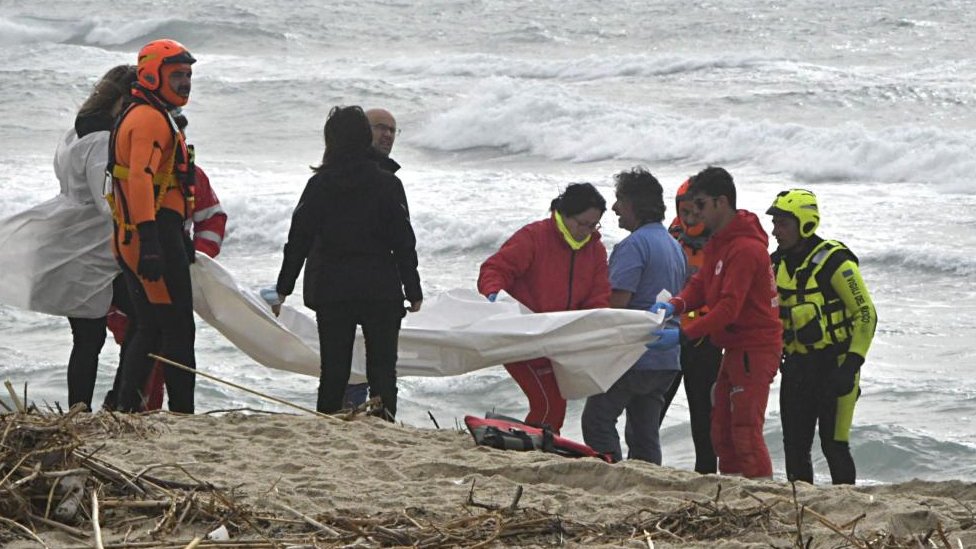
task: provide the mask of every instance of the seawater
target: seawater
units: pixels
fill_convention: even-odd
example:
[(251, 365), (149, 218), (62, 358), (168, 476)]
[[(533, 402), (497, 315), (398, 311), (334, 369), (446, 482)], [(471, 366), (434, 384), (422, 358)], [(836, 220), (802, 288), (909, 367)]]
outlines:
[[(737, 178), (740, 206), (761, 213), (779, 190), (799, 186), (817, 192), (823, 214), (820, 234), (846, 242), (857, 254), (881, 320), (864, 372), (851, 443), (862, 480), (873, 482), (976, 477), (976, 258), (976, 156), (976, 63), (972, 1), (909, 2), (732, 0), (728, 2), (563, 1), (529, 3), (501, 0), (341, 2), (253, 1), (194, 3), (81, 1), (0, 2), (0, 217), (53, 197), (58, 187), (50, 165), (56, 143), (97, 77), (114, 64), (133, 62), (139, 46), (156, 37), (174, 37), (197, 56), (187, 132), (231, 219), (220, 259), (244, 285), (265, 286), (274, 282), (293, 206), (322, 150), (322, 127), (329, 108), (342, 103), (394, 111), (403, 132), (393, 148), (411, 204), (426, 294), (475, 285), (479, 264), (521, 225), (544, 216), (550, 200), (570, 181), (591, 181), (612, 200), (612, 174), (640, 163), (652, 169), (670, 197), (684, 179), (708, 164), (723, 165)], [(66, 320), (0, 306), (0, 368), (5, 379), (28, 384), (29, 397), (39, 403), (63, 402), (70, 333)], [(400, 420), (429, 427), (428, 411), (447, 429), (467, 413), (524, 414), (525, 398), (503, 370), (497, 367), (455, 378), (402, 378)], [(314, 404), (315, 380), (260, 367), (201, 321), (197, 333), (198, 365), (210, 373), (309, 406)], [(665, 464), (691, 469), (693, 461), (685, 401), (680, 393), (663, 428)], [(202, 379), (196, 391), (199, 410), (245, 407), (281, 408)], [(766, 432), (778, 477), (783, 475), (777, 380), (772, 388)], [(102, 355), (95, 401), (109, 388), (118, 352), (109, 341)], [(626, 236), (609, 213), (602, 221), (608, 248)], [(571, 402), (565, 435), (578, 438), (581, 402)], [(826, 479), (825, 463), (816, 461), (818, 479)]]

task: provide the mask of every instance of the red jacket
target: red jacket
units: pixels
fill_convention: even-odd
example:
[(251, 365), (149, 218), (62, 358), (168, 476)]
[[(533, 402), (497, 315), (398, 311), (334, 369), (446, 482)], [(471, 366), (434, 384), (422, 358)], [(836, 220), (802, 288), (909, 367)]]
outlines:
[(608, 307), (611, 288), (609, 282), (606, 250), (597, 231), (593, 233), (590, 241), (577, 251), (573, 251), (560, 233), (554, 219), (550, 218), (526, 225), (509, 238), (498, 251), (481, 265), (478, 286), (479, 292), (485, 295), (504, 290), (533, 311), (538, 313)]
[(697, 309), (706, 304), (709, 313), (683, 330), (690, 340), (708, 335), (716, 346), (729, 349), (765, 349), (782, 347), (782, 327), (778, 314), (778, 297), (768, 252), (768, 238), (755, 214), (741, 209), (727, 226), (710, 237), (703, 250), (705, 257), (702, 267), (689, 281), (679, 295), (672, 298), (676, 313)]
[(195, 249), (211, 257), (215, 257), (219, 254), (225, 231), (227, 216), (223, 210), (206, 174), (197, 166), (195, 172), (195, 204), (192, 216), (193, 226), (193, 239)]

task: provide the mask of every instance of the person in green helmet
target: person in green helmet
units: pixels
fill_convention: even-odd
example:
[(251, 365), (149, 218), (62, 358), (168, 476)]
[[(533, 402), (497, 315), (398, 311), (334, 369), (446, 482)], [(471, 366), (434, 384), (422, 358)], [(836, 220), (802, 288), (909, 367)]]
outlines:
[(811, 449), (818, 424), (822, 451), (828, 464), (833, 484), (855, 484), (856, 468), (850, 451), (849, 440), (854, 408), (860, 393), (859, 385), (860, 371), (874, 335), (877, 322), (876, 311), (860, 273), (857, 258), (845, 245), (837, 241), (825, 240), (816, 234), (820, 219), (816, 196), (808, 190), (792, 189), (779, 193), (766, 213), (773, 216), (773, 237), (778, 241), (778, 248), (771, 256), (780, 304), (780, 317), (783, 325), (784, 349), (780, 402), (787, 476), (789, 480), (813, 483)]

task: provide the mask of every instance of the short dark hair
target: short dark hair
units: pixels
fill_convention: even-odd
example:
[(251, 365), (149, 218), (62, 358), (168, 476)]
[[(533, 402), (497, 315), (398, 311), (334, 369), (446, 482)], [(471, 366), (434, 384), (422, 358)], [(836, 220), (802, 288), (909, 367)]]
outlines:
[(362, 108), (355, 106), (335, 106), (330, 111), (324, 129), (325, 148), (321, 166), (311, 168), (317, 172), (326, 167), (366, 158), (372, 142), (372, 134), (368, 120)]
[(606, 201), (595, 187), (589, 183), (574, 183), (568, 185), (564, 191), (551, 202), (550, 207), (550, 211), (558, 211), (561, 216), (575, 216), (591, 208), (595, 208), (600, 210), (601, 214), (606, 211)]
[(641, 225), (653, 222), (659, 222), (663, 220), (666, 209), (663, 198), (663, 188), (657, 179), (643, 167), (639, 166), (629, 170), (621, 171), (614, 176), (616, 194), (618, 198), (630, 203)]
[(720, 196), (726, 196), (731, 208), (736, 208), (736, 188), (732, 177), (724, 168), (713, 166), (709, 166), (691, 178), (691, 183), (688, 194), (692, 196), (696, 194), (704, 194), (711, 197), (716, 198)]

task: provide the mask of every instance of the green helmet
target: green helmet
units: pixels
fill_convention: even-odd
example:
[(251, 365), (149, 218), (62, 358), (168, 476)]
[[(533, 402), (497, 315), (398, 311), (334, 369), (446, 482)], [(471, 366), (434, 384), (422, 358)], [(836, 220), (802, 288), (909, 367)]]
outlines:
[(802, 189), (792, 189), (779, 193), (771, 206), (765, 213), (772, 215), (784, 215), (793, 217), (798, 221), (800, 236), (806, 239), (814, 234), (819, 225), (820, 219), (816, 196), (812, 192)]

